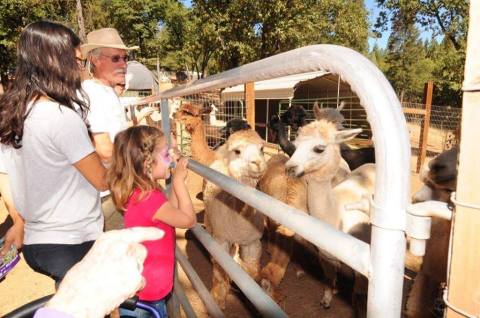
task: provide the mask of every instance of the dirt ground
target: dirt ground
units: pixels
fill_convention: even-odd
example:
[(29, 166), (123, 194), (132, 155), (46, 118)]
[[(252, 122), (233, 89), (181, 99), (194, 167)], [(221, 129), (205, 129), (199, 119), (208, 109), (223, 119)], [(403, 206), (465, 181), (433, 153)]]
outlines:
[[(301, 246), (296, 246), (294, 260), (290, 263), (285, 277), (280, 286), (282, 298), (280, 306), (289, 316), (302, 318), (311, 317), (353, 317), (353, 312), (350, 304), (351, 284), (346, 278), (340, 279), (340, 293), (334, 297), (331, 308), (326, 310), (321, 307), (319, 301), (323, 291), (322, 274), (315, 261), (316, 257), (310, 254)], [(31, 270), (22, 259), (16, 267), (0, 283), (0, 317), (18, 307), (31, 301), (54, 292), (54, 285), (52, 280)], [(211, 265), (208, 254), (200, 244), (190, 235), (185, 235), (185, 231), (177, 231), (177, 244), (190, 261), (207, 287), (211, 287)], [(225, 314), (227, 318), (242, 317), (256, 317), (260, 316), (238, 290), (233, 289), (227, 300), (227, 307)], [(179, 279), (198, 317), (208, 317), (206, 310), (186, 276), (179, 265)], [(189, 175), (188, 183), (192, 198), (201, 190), (201, 178), (192, 172)], [(203, 202), (195, 199), (194, 204), (200, 220), (203, 213)], [(0, 204), (0, 223), (7, 219), (7, 214), (2, 201)], [(420, 186), (417, 176), (412, 174), (412, 192)], [(299, 268), (305, 270), (305, 276), (297, 278), (296, 273)], [(265, 251), (261, 261), (265, 264), (269, 257)], [(416, 163), (412, 158), (412, 168)]]

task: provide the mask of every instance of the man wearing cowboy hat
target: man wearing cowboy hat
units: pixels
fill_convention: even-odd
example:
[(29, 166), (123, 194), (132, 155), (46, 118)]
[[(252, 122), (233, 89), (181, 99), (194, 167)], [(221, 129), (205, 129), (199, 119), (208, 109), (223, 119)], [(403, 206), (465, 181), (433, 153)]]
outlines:
[(114, 90), (115, 86), (119, 83), (125, 83), (125, 78), (128, 56), (126, 52), (139, 47), (127, 47), (123, 42), (116, 29), (110, 28), (102, 28), (104, 29), (94, 30), (88, 34), (86, 43), (81, 46), (82, 55), (87, 58), (87, 69), (91, 78), (83, 81), (83, 88), (89, 96), (90, 102), (90, 110), (88, 116), (90, 127), (95, 143), (97, 152), (105, 163), (110, 162), (114, 137), (120, 131), (127, 128), (127, 123), (124, 110), (120, 103), (120, 101)]
[[(82, 87), (89, 97), (90, 107), (87, 117), (93, 137), (96, 151), (107, 166), (111, 159), (115, 135), (128, 127), (124, 108), (121, 104), (119, 98), (114, 89), (117, 84), (124, 84), (128, 57), (127, 52), (139, 47), (127, 47), (123, 42), (117, 30), (113, 28), (104, 28), (92, 31), (88, 34), (86, 43), (81, 46), (82, 55), (87, 59), (86, 67), (90, 78), (82, 82)], [(122, 224), (121, 220), (116, 220), (118, 216), (108, 192), (101, 192), (102, 206), (105, 218), (106, 230), (113, 228), (118, 228), (118, 223)]]

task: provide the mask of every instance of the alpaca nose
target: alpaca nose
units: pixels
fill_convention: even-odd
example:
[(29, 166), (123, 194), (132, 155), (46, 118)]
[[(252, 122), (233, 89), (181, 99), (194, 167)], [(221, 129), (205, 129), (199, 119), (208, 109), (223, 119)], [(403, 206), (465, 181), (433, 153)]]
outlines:
[(257, 159), (253, 159), (255, 160), (251, 160), (250, 162), (253, 166), (260, 167), (261, 165), (261, 160)]
[(259, 159), (254, 159), (250, 161), (250, 163), (258, 172), (262, 172), (266, 169), (266, 165), (265, 161), (261, 158), (257, 158)]

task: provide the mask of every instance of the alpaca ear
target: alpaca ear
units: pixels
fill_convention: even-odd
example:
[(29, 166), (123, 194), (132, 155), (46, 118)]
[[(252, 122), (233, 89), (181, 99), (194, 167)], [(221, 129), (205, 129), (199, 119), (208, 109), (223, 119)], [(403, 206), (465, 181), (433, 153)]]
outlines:
[(344, 102), (346, 101), (341, 101), (337, 108), (337, 111), (341, 112), (339, 111), (343, 110), (344, 107), (346, 103)]
[(358, 135), (362, 130), (361, 128), (355, 128), (357, 129), (342, 130), (338, 131), (335, 136), (335, 142), (337, 143), (341, 143), (352, 139)]
[(316, 121), (317, 120), (321, 120), (323, 118), (321, 109), (319, 107), (317, 102), (316, 100), (313, 106), (313, 109)]

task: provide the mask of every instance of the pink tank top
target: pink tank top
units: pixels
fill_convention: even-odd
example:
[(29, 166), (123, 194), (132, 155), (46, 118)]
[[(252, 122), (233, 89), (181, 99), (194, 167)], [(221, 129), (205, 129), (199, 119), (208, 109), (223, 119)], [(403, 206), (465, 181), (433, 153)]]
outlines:
[(152, 301), (162, 299), (170, 293), (173, 287), (175, 251), (175, 228), (160, 221), (153, 220), (153, 216), (157, 211), (167, 200), (166, 196), (159, 190), (155, 190), (148, 193), (141, 201), (137, 201), (141, 190), (136, 189), (133, 194), (129, 198), (124, 216), (124, 220), (125, 228), (140, 226), (154, 226), (166, 232), (162, 239), (153, 241), (148, 241), (141, 243), (147, 248), (148, 254), (144, 264), (143, 275), (146, 281), (145, 287), (137, 293), (140, 300)]

